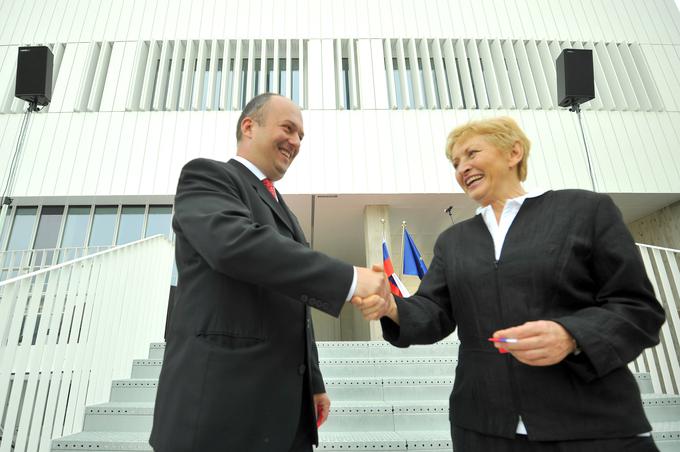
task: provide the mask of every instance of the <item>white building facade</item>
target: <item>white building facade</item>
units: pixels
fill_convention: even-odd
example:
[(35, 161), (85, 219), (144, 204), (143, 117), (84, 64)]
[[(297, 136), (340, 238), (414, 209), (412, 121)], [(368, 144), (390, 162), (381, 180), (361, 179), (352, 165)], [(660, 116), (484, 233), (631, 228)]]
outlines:
[[(30, 117), (11, 196), (14, 200), (0, 237), (2, 251), (119, 245), (158, 233), (169, 235), (175, 185), (183, 164), (196, 156), (225, 160), (235, 154), (235, 125), (243, 105), (255, 94), (273, 90), (292, 98), (302, 107), (306, 133), (300, 155), (278, 188), (296, 211), (314, 247), (359, 265), (381, 260), (379, 241), (386, 235), (395, 261), (399, 262), (401, 225), (404, 220), (428, 262), (435, 237), (449, 224), (474, 214), (474, 206), (462, 195), (443, 152), (446, 135), (454, 126), (474, 118), (502, 115), (515, 117), (533, 142), (527, 186), (553, 189), (594, 187), (576, 115), (557, 105), (555, 60), (563, 48), (593, 49), (596, 99), (584, 105), (583, 120), (597, 190), (611, 194), (630, 223), (680, 201), (680, 15), (672, 0), (635, 1), (443, 0), (258, 0), (246, 3), (233, 0), (59, 1), (1, 1), (0, 7), (0, 173), (6, 182), (27, 105), (14, 97), (18, 45), (48, 45), (54, 53), (54, 87), (51, 105)], [(321, 339), (366, 339), (369, 331), (348, 312), (340, 322), (318, 316)], [(14, 257), (5, 256), (4, 277), (11, 276)], [(448, 206), (455, 207), (452, 219), (442, 212)], [(678, 214), (670, 216), (677, 230)]]

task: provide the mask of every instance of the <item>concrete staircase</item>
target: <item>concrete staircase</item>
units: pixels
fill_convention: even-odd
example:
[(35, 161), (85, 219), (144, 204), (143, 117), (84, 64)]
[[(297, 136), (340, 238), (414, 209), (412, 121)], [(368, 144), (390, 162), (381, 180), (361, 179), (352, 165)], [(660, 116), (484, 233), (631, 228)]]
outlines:
[[(384, 342), (320, 342), (319, 349), (321, 367), (332, 403), (330, 416), (320, 431), (320, 450), (363, 450), (439, 452), (452, 450), (448, 418), (448, 399), (452, 386), (457, 353), (457, 343), (449, 341), (429, 346), (418, 346), (405, 349), (397, 349)], [(164, 343), (151, 344), (149, 358), (133, 361), (131, 379), (113, 381), (110, 402), (87, 407), (82, 432), (54, 440), (52, 444), (52, 451), (95, 449), (102, 452), (123, 451), (151, 451), (148, 440), (151, 427), (155, 393), (164, 351)], [(680, 396), (653, 393), (649, 374), (636, 374), (646, 410), (654, 429), (653, 435), (662, 452), (680, 451)]]

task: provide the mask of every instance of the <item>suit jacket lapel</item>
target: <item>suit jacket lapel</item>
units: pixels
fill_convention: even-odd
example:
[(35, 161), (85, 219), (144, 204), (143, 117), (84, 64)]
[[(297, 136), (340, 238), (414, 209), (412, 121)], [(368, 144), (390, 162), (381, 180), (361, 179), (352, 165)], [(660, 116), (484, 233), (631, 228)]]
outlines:
[(294, 235), (297, 240), (298, 234), (297, 228), (292, 225), (291, 219), (288, 213), (287, 207), (284, 209), (281, 204), (283, 199), (277, 190), (278, 202), (274, 199), (261, 181), (247, 168), (239, 162), (235, 160), (229, 160), (232, 162), (240, 169), (242, 175), (244, 175), (253, 187), (262, 200), (269, 206), (284, 224)]

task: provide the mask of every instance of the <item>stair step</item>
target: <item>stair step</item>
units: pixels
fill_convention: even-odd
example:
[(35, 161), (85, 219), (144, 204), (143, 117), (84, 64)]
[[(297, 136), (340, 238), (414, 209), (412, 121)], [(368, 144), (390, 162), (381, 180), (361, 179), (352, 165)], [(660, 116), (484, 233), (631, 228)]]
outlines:
[[(387, 432), (325, 432), (323, 427), (320, 436), (320, 446), (316, 451), (337, 451), (378, 450), (394, 452), (416, 450), (420, 452), (434, 452), (451, 451), (452, 445), (449, 431)], [(96, 450), (100, 452), (151, 452), (152, 450), (148, 443), (149, 432), (96, 432), (83, 432), (52, 440), (52, 450)], [(654, 438), (661, 452), (680, 452), (680, 422), (675, 421), (655, 425)]]
[(135, 452), (140, 451), (151, 452), (153, 448), (148, 444), (149, 432), (108, 432), (94, 431), (92, 432), (82, 432), (56, 439), (52, 441), (52, 450), (79, 450), (94, 449), (100, 452)]
[(110, 396), (110, 402), (116, 402), (136, 401), (145, 402), (151, 402), (155, 401), (158, 383), (158, 378), (154, 379), (124, 379), (112, 381), (112, 386)]
[(85, 416), (83, 426), (83, 431), (90, 431), (113, 432), (117, 431), (138, 432), (146, 432), (147, 434), (151, 431), (153, 418), (154, 406), (154, 402), (108, 402), (87, 407), (85, 411)]
[[(333, 377), (324, 379), (327, 391), (333, 401), (346, 400), (350, 401), (373, 400), (397, 401), (402, 400), (448, 400), (453, 384), (454, 377), (442, 376), (440, 377), (403, 377), (391, 378), (369, 377)], [(139, 401), (145, 402), (155, 400), (158, 378), (134, 378), (130, 379), (114, 380), (112, 384), (110, 400), (114, 402)], [(643, 395), (652, 393), (651, 377), (647, 374), (634, 374)], [(652, 413), (651, 405), (657, 405), (670, 404), (675, 406), (677, 402), (664, 399), (665, 395), (658, 395), (658, 400), (649, 404)]]
[[(399, 400), (395, 401), (373, 400), (350, 401), (344, 400), (333, 400), (330, 415), (324, 427), (325, 432), (349, 432), (390, 431), (405, 432), (425, 430), (434, 430), (449, 431), (449, 411), (447, 399), (426, 401), (422, 400)], [(151, 431), (154, 402), (110, 402), (86, 407), (83, 431)], [(643, 396), (643, 403), (649, 419), (656, 426), (679, 420), (680, 396), (669, 396), (653, 394)], [(674, 426), (670, 425), (672, 433)]]
[[(320, 366), (325, 377), (378, 377), (401, 376), (446, 376), (454, 374), (457, 361), (457, 358), (443, 357), (408, 357), (404, 358), (342, 358), (320, 359)], [(162, 363), (161, 359), (137, 359), (133, 361), (132, 378), (158, 378)]]
[[(352, 358), (385, 357), (400, 356), (398, 357), (415, 356), (428, 356), (455, 357), (458, 353), (459, 341), (454, 341), (448, 340), (429, 345), (416, 345), (406, 348), (397, 348), (385, 341), (363, 341), (341, 342), (333, 341), (317, 342), (317, 346), (320, 358)], [(150, 345), (148, 359), (162, 359), (165, 351), (165, 343), (158, 342)]]

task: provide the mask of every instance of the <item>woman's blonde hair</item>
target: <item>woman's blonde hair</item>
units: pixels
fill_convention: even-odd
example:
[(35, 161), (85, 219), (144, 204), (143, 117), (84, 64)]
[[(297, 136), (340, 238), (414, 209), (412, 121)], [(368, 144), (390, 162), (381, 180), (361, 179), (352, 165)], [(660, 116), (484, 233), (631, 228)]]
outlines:
[(531, 143), (527, 136), (512, 118), (506, 116), (472, 121), (453, 129), (448, 136), (446, 146), (446, 156), (452, 162), (452, 156), (453, 148), (456, 142), (468, 139), (474, 136), (482, 136), (490, 143), (503, 151), (509, 152), (517, 141), (522, 147), (524, 152), (523, 157), (517, 167), (518, 176), (520, 181), (526, 180), (527, 174), (527, 164)]

